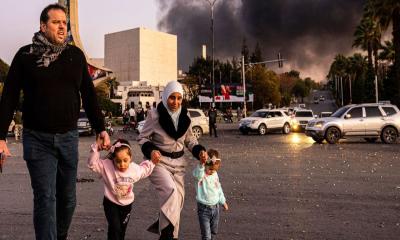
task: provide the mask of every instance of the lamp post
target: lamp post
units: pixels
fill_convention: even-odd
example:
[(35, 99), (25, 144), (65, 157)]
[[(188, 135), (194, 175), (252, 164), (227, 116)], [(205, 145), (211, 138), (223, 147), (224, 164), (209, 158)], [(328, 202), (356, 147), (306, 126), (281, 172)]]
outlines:
[(211, 12), (211, 23), (212, 41), (212, 106), (215, 107), (215, 82), (214, 67), (215, 69), (214, 60), (214, 6), (216, 2), (216, 0), (208, 0), (206, 1), (210, 4)]

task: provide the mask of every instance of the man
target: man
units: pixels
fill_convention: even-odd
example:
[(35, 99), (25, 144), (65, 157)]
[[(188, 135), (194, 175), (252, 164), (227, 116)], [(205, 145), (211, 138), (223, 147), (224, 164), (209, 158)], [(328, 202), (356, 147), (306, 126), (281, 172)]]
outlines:
[(217, 137), (217, 128), (216, 126), (217, 112), (215, 107), (211, 107), (208, 113), (209, 121), (209, 133), (211, 137), (214, 130), (214, 136)]
[(34, 34), (32, 44), (22, 47), (17, 53), (12, 62), (4, 87), (0, 105), (0, 152), (7, 156), (11, 156), (6, 143), (6, 132), (19, 98), (20, 90), (24, 92), (23, 113), (23, 154), (29, 171), (34, 197), (34, 227), (37, 240), (45, 240), (66, 239), (76, 203), (76, 181), (78, 157), (78, 145), (79, 137), (77, 129), (77, 120), (79, 116), (81, 100), (92, 126), (97, 131), (97, 136), (102, 142), (102, 148), (107, 148), (111, 142), (104, 126), (104, 119), (98, 106), (94, 88), (91, 78), (88, 72), (85, 56), (79, 48), (67, 44), (66, 9), (58, 4), (51, 4), (42, 11), (40, 18), (40, 31)]

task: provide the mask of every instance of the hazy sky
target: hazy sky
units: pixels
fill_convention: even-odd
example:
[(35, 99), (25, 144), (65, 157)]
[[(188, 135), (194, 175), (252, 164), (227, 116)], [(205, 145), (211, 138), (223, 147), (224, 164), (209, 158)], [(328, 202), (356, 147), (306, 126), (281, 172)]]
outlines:
[[(215, 35), (216, 57), (223, 60), (229, 59), (233, 57), (240, 58), (242, 41), (245, 37), (251, 52), (259, 42), (265, 59), (274, 59), (279, 51), (288, 61), (284, 63), (284, 69), (277, 69), (276, 64), (267, 66), (279, 73), (285, 71), (300, 70), (302, 79), (309, 76), (318, 81), (324, 80), (335, 55), (339, 53), (348, 55), (356, 50), (352, 48), (353, 34), (362, 14), (363, 5), (366, 0), (303, 0), (299, 1), (291, 0), (218, 0), (215, 9)], [(203, 0), (79, 0), (79, 20), (81, 40), (86, 51), (91, 58), (104, 57), (104, 34), (140, 27), (145, 27), (178, 35), (178, 68), (186, 71), (194, 58), (200, 55), (202, 45), (207, 44), (210, 50), (210, 9), (208, 3)], [(10, 63), (18, 48), (30, 43), (34, 32), (38, 31), (40, 11), (47, 5), (58, 0), (1, 0), (0, 15), (0, 58)]]
[[(79, 14), (80, 36), (85, 49), (90, 57), (103, 57), (104, 53), (104, 34), (138, 27), (139, 26), (157, 30), (157, 7), (154, 0), (115, 0), (111, 1), (103, 0), (79, 0)], [(30, 43), (34, 32), (38, 31), (39, 27), (39, 19), (42, 9), (49, 4), (56, 2), (58, 0), (1, 0), (0, 15), (0, 58), (9, 64), (17, 51), (22, 46)]]

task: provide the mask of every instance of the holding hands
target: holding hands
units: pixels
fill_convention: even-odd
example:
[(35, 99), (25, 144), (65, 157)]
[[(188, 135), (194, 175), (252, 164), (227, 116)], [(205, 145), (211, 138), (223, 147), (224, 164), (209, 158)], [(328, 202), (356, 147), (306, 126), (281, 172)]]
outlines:
[(151, 160), (154, 164), (158, 164), (160, 161), (161, 157), (161, 153), (157, 150), (153, 150), (151, 153)]
[(201, 152), (200, 150), (199, 157), (201, 165), (205, 165), (206, 162), (208, 158), (208, 155), (206, 151), (202, 150)]
[(97, 134), (96, 138), (96, 142), (99, 148), (99, 150), (107, 150), (109, 149), (111, 144), (110, 142), (110, 138), (107, 132), (105, 131), (103, 131), (98, 134)]

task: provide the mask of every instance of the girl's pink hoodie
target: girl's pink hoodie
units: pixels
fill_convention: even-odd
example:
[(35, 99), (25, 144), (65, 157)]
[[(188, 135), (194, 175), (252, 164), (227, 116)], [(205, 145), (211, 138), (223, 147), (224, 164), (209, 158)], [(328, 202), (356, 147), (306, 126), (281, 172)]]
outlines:
[(132, 161), (129, 167), (125, 172), (121, 172), (114, 167), (113, 160), (107, 159), (100, 159), (100, 155), (97, 144), (92, 144), (90, 154), (88, 160), (88, 167), (93, 171), (99, 174), (99, 176), (103, 179), (104, 185), (104, 194), (106, 198), (116, 204), (124, 206), (131, 204), (134, 200), (134, 195), (133, 191), (134, 183), (142, 179), (147, 177), (151, 174), (153, 170), (155, 165), (151, 161), (147, 160), (140, 163), (140, 166)]

